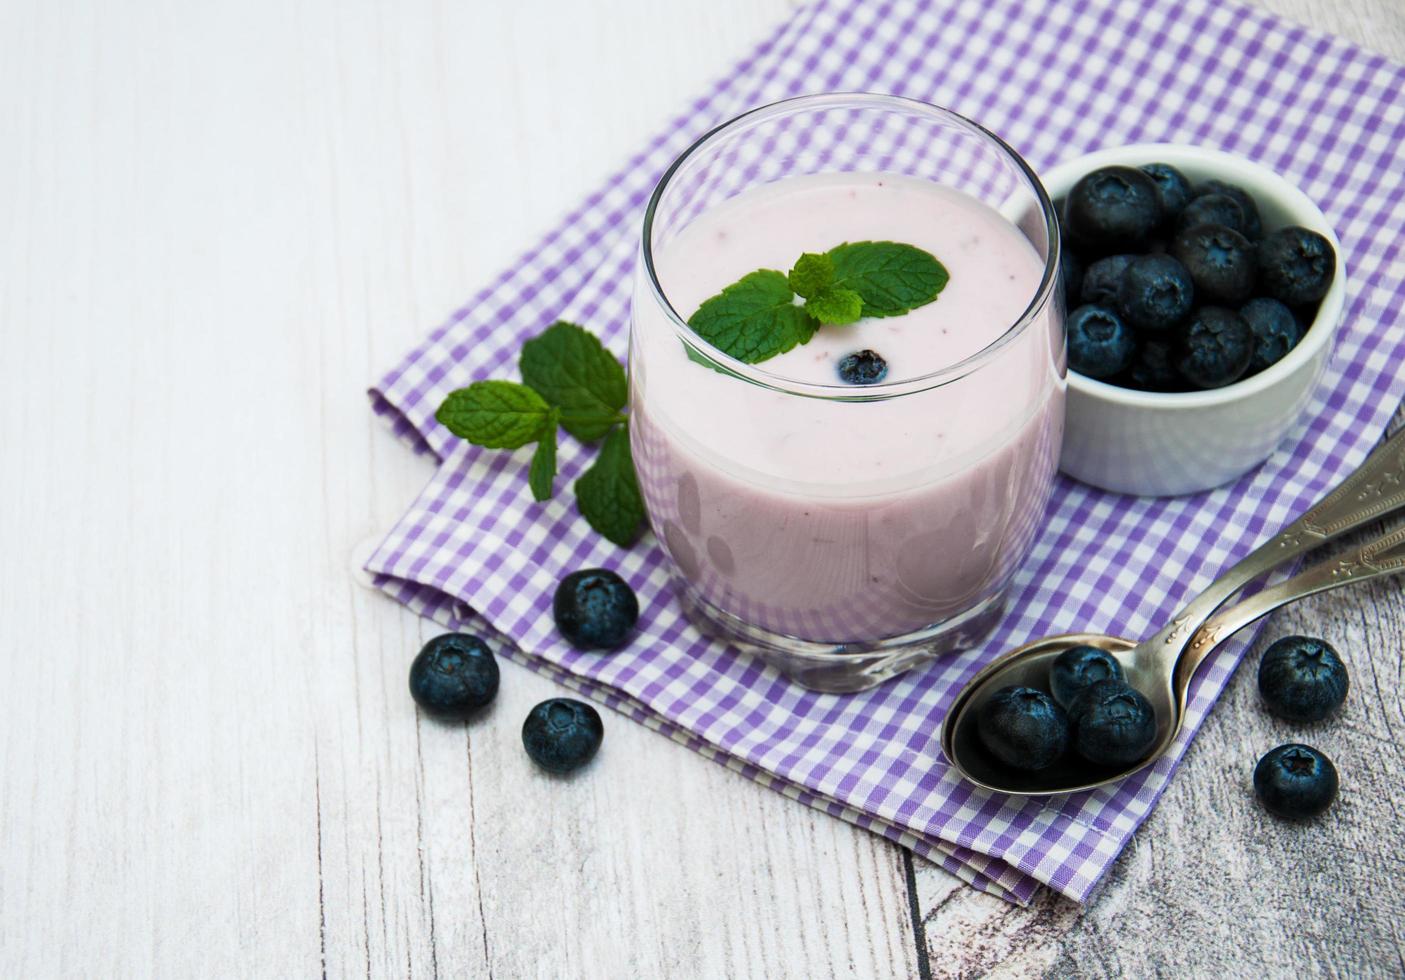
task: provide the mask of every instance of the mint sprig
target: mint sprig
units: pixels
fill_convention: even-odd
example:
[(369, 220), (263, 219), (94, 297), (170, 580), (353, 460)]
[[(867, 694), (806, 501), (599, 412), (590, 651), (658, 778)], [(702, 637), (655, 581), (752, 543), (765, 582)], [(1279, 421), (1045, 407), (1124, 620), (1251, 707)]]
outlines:
[(625, 372), (619, 361), (605, 349), (597, 337), (575, 324), (559, 321), (538, 336), (524, 343), (518, 363), (524, 383), (561, 411), (561, 425), (576, 438), (589, 442), (603, 438), (620, 420), (628, 398)]
[[(704, 302), (687, 322), (692, 329), (715, 347), (745, 363), (759, 363), (809, 341), (821, 325), (849, 325), (866, 316), (887, 317), (900, 315), (935, 300), (950, 279), (947, 270), (933, 255), (914, 246), (892, 242), (844, 243), (823, 253), (803, 253), (787, 275), (769, 269), (750, 273)], [(805, 301), (797, 306), (797, 296)]]
[(535, 501), (544, 501), (553, 497), (557, 464), (558, 426), (585, 443), (605, 439), (598, 458), (574, 485), (578, 509), (595, 531), (624, 548), (632, 545), (642, 531), (645, 514), (630, 452), (626, 418), (627, 384), (623, 367), (591, 332), (561, 320), (523, 345), (519, 363), (524, 383), (495, 380), (478, 381), (447, 395), (435, 418), (457, 436), (485, 448), (517, 449), (535, 441), (536, 445), (528, 469), (528, 484)]
[(547, 429), (555, 427), (552, 407), (534, 390), (513, 382), (490, 380), (476, 382), (465, 388), (451, 392), (436, 413), (436, 419), (458, 437), (487, 448), (515, 449), (538, 440)]
[(623, 545), (635, 540), (644, 514), (644, 508), (630, 449), (629, 437), (625, 426), (618, 426), (609, 433), (594, 464), (576, 481), (574, 489), (579, 510), (594, 529), (610, 540)]
[(794, 294), (785, 274), (772, 270), (759, 270), (745, 276), (704, 302), (688, 322), (694, 331), (714, 346), (747, 363), (758, 363), (809, 341), (818, 326), (815, 320), (794, 302)]
[(949, 275), (944, 266), (931, 254), (914, 246), (890, 242), (858, 242), (841, 244), (827, 253), (834, 263), (834, 286), (853, 290), (862, 297), (864, 316), (888, 317), (901, 315), (934, 300), (948, 283)]

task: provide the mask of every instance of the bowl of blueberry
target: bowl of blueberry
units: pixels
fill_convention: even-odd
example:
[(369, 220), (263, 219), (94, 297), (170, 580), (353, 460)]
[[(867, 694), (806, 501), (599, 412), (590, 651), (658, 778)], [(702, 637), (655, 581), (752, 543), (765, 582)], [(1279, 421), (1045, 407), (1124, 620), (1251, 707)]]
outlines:
[(1061, 469), (1076, 479), (1105, 489), (1143, 495), (1198, 493), (1234, 480), (1267, 459), (1297, 423), (1330, 354), (1347, 289), (1340, 244), (1319, 208), (1300, 190), (1261, 164), (1217, 150), (1172, 144), (1140, 144), (1099, 151), (1062, 164), (1043, 179), (1059, 209), (1068, 318), (1069, 391)]

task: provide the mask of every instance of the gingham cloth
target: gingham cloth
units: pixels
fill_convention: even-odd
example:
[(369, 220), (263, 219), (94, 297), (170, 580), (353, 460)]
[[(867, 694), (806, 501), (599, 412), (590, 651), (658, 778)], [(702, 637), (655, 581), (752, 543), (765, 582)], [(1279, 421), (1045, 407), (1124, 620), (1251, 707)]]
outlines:
[[(512, 641), (505, 654), (795, 799), (894, 839), (983, 889), (1024, 903), (1041, 882), (1083, 901), (1162, 793), (1188, 744), (1249, 643), (1243, 636), (1213, 657), (1192, 689), (1187, 722), (1173, 750), (1145, 773), (1104, 790), (1044, 800), (992, 795), (964, 783), (945, 766), (938, 744), (939, 723), (959, 686), (993, 655), (1033, 637), (1080, 628), (1146, 636), (1189, 596), (1363, 460), (1405, 393), (1405, 68), (1359, 48), (1238, 6), (1169, 0), (890, 0), (824, 0), (803, 8), (706, 92), (537, 244), (410, 353), (371, 392), (374, 405), (408, 441), (442, 459), (439, 471), (366, 565), (390, 595), (452, 629), (496, 630)], [(532, 502), (525, 480), (527, 453), (485, 452), (458, 442), (432, 419), (445, 393), (481, 377), (515, 378), (519, 344), (559, 317), (587, 324), (623, 354), (642, 206), (664, 167), (700, 133), (745, 109), (800, 93), (886, 91), (953, 108), (1000, 133), (1038, 169), (1101, 146), (1164, 140), (1220, 147), (1272, 166), (1319, 203), (1343, 242), (1351, 289), (1345, 322), (1327, 373), (1303, 421), (1266, 465), (1223, 490), (1177, 499), (1143, 499), (1104, 493), (1061, 479), (1030, 557), (1014, 581), (1008, 615), (982, 648), (853, 696), (816, 695), (698, 633), (683, 618), (667, 586), (664, 557), (651, 537), (624, 552), (590, 532), (566, 491), (542, 506)], [(554, 633), (549, 608), (553, 586), (569, 570), (593, 565), (618, 569), (641, 596), (640, 636), (627, 650), (611, 655), (573, 653)], [(568, 487), (594, 452), (565, 439), (558, 487)]]

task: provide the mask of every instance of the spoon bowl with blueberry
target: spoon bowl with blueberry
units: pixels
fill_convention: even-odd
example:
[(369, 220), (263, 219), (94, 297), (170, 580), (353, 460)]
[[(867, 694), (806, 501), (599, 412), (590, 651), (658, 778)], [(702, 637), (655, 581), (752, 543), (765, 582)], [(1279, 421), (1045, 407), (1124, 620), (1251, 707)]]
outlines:
[(968, 780), (991, 790), (1024, 795), (1051, 795), (1092, 789), (1119, 780), (1153, 763), (1172, 743), (1182, 726), (1190, 683), (1200, 665), (1220, 642), (1269, 612), (1301, 597), (1405, 570), (1405, 527), (1341, 556), (1327, 559), (1285, 581), (1230, 604), (1246, 586), (1322, 544), (1405, 506), (1405, 433), (1404, 429), (1375, 450), (1356, 471), (1295, 522), (1237, 563), (1193, 599), (1156, 635), (1140, 643), (1099, 633), (1067, 634), (1033, 641), (996, 659), (968, 682), (944, 719), (940, 743), (949, 762)]

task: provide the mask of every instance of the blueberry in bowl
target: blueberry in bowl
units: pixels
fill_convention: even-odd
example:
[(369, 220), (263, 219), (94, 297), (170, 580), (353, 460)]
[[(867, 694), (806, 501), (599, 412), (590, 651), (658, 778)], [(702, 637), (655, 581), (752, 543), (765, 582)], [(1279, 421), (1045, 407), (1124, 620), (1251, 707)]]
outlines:
[(1089, 304), (1079, 307), (1070, 314), (1066, 325), (1069, 362), (1071, 368), (1089, 377), (1096, 378), (1113, 377), (1131, 366), (1137, 343), (1131, 329), (1115, 311), (1107, 307)]
[(1170, 339), (1145, 338), (1139, 344), (1131, 366), (1121, 380), (1122, 387), (1151, 392), (1169, 392), (1179, 390), (1184, 383), (1174, 364), (1174, 348)]
[(1194, 198), (1180, 213), (1176, 222), (1176, 231), (1181, 231), (1207, 224), (1227, 227), (1241, 234), (1245, 232), (1246, 220), (1243, 209), (1236, 199), (1224, 194), (1210, 193)]
[(1195, 294), (1192, 278), (1183, 264), (1169, 254), (1151, 254), (1134, 259), (1123, 272), (1118, 288), (1117, 307), (1123, 318), (1133, 329), (1149, 334), (1166, 333), (1190, 315)]
[(1256, 200), (1244, 187), (1217, 179), (1208, 179), (1200, 185), (1200, 195), (1221, 195), (1231, 198), (1239, 205), (1243, 221), (1242, 226), (1237, 229), (1253, 242), (1262, 237), (1262, 220)]
[(1092, 171), (1079, 180), (1068, 192), (1065, 214), (1070, 233), (1092, 251), (1104, 253), (1144, 245), (1161, 222), (1161, 210), (1156, 182), (1146, 173), (1136, 168), (1124, 166), (1109, 166)]
[(1164, 162), (1155, 162), (1138, 167), (1153, 180), (1163, 225), (1171, 225), (1177, 220), (1180, 213), (1191, 201), (1193, 193), (1193, 186), (1189, 179), (1177, 168)]
[[(1167, 495), (1201, 491), (1232, 481), (1267, 458), (1297, 422), (1326, 363), (1347, 293), (1340, 246), (1320, 210), (1298, 188), (1266, 166), (1214, 149), (1172, 144), (1147, 144), (1106, 149), (1062, 164), (1044, 175), (1045, 185), (1066, 219), (1061, 251), (1074, 253), (1083, 270), (1081, 289), (1069, 292), (1069, 363), (1065, 434), (1060, 466), (1068, 476), (1105, 489), (1134, 494)], [(1097, 170), (1137, 168), (1151, 183), (1159, 219), (1143, 238), (1130, 221), (1109, 232), (1110, 223), (1080, 222), (1072, 191)], [(1106, 373), (1111, 357), (1085, 359), (1087, 324), (1075, 313), (1087, 304), (1111, 311), (1131, 333), (1132, 354), (1121, 371)], [(1184, 311), (1178, 292), (1147, 290), (1152, 258), (1177, 262), (1190, 278), (1190, 308)], [(1112, 332), (1106, 348), (1121, 361), (1127, 346), (1121, 332)], [(1095, 187), (1119, 183), (1088, 180)]]
[(1320, 233), (1302, 227), (1295, 226), (1277, 230), (1264, 237), (1257, 247), (1257, 272), (1266, 294), (1290, 306), (1302, 307), (1321, 300), (1331, 285), (1336, 264), (1336, 250), (1328, 239)]
[[(1081, 303), (1071, 305), (1098, 305), (1111, 307), (1116, 304), (1121, 288), (1122, 277), (1124, 273), (1137, 256), (1129, 254), (1117, 254), (1097, 259), (1088, 265), (1081, 279), (1081, 288), (1079, 292)], [(1075, 262), (1081, 262), (1075, 252)]]
[(1186, 382), (1198, 389), (1219, 388), (1237, 381), (1247, 371), (1255, 353), (1255, 337), (1247, 322), (1237, 312), (1219, 307), (1207, 306), (1200, 309), (1182, 328), (1177, 339), (1174, 363), (1177, 371)]
[(1249, 367), (1250, 372), (1262, 371), (1284, 358), (1291, 349), (1297, 345), (1305, 332), (1303, 326), (1292, 310), (1279, 301), (1268, 297), (1257, 297), (1250, 300), (1237, 311), (1248, 325), (1254, 336), (1255, 351)]
[(1234, 304), (1247, 300), (1254, 291), (1256, 254), (1253, 245), (1240, 232), (1221, 224), (1200, 224), (1178, 232), (1171, 243), (1170, 252), (1188, 271), (1201, 302)]

